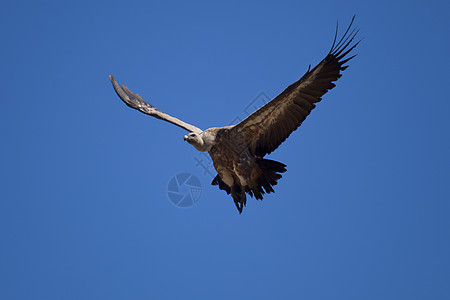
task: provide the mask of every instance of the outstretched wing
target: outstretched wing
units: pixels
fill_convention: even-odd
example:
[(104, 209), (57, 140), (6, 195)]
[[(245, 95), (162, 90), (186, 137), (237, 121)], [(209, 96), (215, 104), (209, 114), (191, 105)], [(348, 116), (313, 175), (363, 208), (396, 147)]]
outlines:
[(334, 81), (341, 77), (341, 72), (348, 67), (343, 65), (355, 56), (346, 57), (360, 42), (352, 43), (358, 31), (357, 29), (350, 30), (355, 17), (354, 16), (347, 30), (336, 45), (336, 40), (338, 28), (336, 26), (336, 32), (333, 44), (327, 56), (316, 66), (312, 70), (308, 70), (304, 76), (299, 80), (291, 85), (278, 96), (230, 129), (230, 135), (238, 138), (241, 142), (242, 150), (247, 149), (254, 155), (261, 157), (274, 151), (282, 142), (286, 140), (291, 133), (296, 130), (315, 107), (315, 103), (319, 102), (324, 94), (335, 86)]
[(195, 132), (199, 133), (203, 131), (202, 130), (194, 126), (184, 122), (163, 112), (155, 107), (146, 102), (141, 96), (132, 92), (124, 85), (121, 86), (117, 83), (112, 75), (108, 75), (118, 96), (124, 101), (126, 105), (130, 107), (138, 110), (145, 114), (149, 115), (168, 122), (180, 127), (190, 132)]

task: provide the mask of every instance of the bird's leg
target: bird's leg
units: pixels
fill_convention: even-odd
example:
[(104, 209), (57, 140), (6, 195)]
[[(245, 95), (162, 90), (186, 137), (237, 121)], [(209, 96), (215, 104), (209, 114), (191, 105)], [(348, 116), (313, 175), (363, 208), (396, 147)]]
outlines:
[(246, 194), (244, 189), (242, 188), (241, 187), (241, 192), (240, 196), (241, 202), (241, 206), (244, 205), (242, 206), (246, 206)]
[(239, 186), (235, 185), (234, 184), (231, 188), (231, 194), (232, 196), (237, 209), (241, 215), (243, 208), (243, 202), (241, 196), (242, 190)]
[(236, 207), (238, 210), (240, 214), (242, 211), (242, 203), (238, 201), (240, 200), (237, 199), (233, 199)]

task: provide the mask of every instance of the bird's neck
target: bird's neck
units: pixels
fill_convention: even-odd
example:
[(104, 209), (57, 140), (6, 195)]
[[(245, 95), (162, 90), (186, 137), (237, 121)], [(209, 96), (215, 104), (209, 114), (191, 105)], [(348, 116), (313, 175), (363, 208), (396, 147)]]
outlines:
[(198, 150), (203, 152), (208, 151), (210, 150), (213, 145), (214, 141), (214, 138), (209, 134), (205, 132), (204, 132), (199, 136), (201, 137), (199, 143), (196, 143), (192, 145)]
[(192, 145), (199, 151), (203, 152), (208, 151), (210, 150), (212, 146), (207, 143), (206, 142), (202, 140), (200, 143), (193, 143)]

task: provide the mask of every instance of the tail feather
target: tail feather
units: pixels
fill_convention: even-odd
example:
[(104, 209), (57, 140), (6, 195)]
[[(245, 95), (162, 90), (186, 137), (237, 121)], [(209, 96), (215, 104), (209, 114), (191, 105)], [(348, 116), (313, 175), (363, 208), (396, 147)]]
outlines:
[(265, 193), (270, 193), (274, 192), (273, 186), (277, 185), (277, 181), (283, 177), (280, 173), (286, 172), (286, 165), (277, 161), (266, 159), (261, 158), (257, 158), (256, 162), (263, 173), (258, 177), (256, 185), (251, 187), (256, 199), (262, 200)]
[(224, 183), (218, 174), (210, 184), (219, 186), (219, 189), (226, 191), (227, 194), (231, 194), (239, 213), (242, 213), (243, 207), (246, 206), (246, 193), (257, 199), (262, 200), (264, 194), (273, 193), (274, 191), (273, 186), (277, 185), (277, 181), (283, 177), (280, 173), (286, 172), (286, 165), (276, 161), (261, 158), (257, 158), (256, 162), (261, 172), (258, 178), (248, 186), (243, 187), (235, 182), (235, 184), (231, 187), (230, 187)]

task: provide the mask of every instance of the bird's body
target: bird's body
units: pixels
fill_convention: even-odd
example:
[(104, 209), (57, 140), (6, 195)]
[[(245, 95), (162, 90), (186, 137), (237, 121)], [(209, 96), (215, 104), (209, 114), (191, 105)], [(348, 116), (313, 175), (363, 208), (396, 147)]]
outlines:
[(166, 114), (146, 102), (138, 95), (133, 93), (125, 86), (121, 86), (110, 76), (114, 88), (121, 99), (129, 106), (157, 118), (163, 119), (190, 132), (183, 138), (198, 150), (208, 152), (218, 174), (211, 183), (232, 196), (235, 204), (240, 213), (246, 204), (246, 194), (262, 200), (264, 194), (274, 192), (273, 187), (281, 177), (281, 173), (286, 172), (286, 165), (276, 161), (265, 159), (264, 156), (272, 152), (294, 131), (300, 126), (303, 121), (315, 107), (315, 103), (319, 102), (324, 94), (335, 86), (333, 82), (341, 76), (341, 72), (348, 67), (342, 65), (355, 56), (345, 58), (358, 43), (351, 44), (358, 30), (349, 31), (354, 19), (340, 40), (336, 45), (337, 29), (332, 48), (328, 54), (317, 66), (310, 70), (299, 80), (291, 85), (278, 96), (236, 125), (210, 128), (203, 131), (196, 127)]
[(220, 189), (225, 191), (232, 196), (236, 206), (240, 212), (246, 204), (246, 193), (258, 199), (263, 199), (263, 194), (273, 192), (272, 186), (276, 184), (281, 175), (278, 174), (286, 171), (284, 164), (252, 155), (248, 148), (248, 144), (242, 135), (240, 138), (234, 134), (232, 126), (221, 128), (211, 128), (204, 131), (214, 136), (214, 144), (208, 151), (218, 175), (214, 179), (212, 185), (218, 185)]

